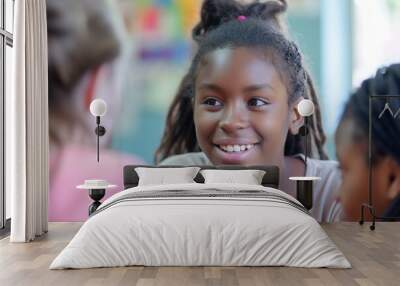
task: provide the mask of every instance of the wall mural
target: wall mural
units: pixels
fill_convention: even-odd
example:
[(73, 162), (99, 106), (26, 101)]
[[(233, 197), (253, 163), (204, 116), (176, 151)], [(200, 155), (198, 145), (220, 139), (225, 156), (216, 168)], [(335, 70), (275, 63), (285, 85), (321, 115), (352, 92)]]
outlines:
[[(135, 164), (154, 165), (173, 154), (190, 153), (178, 158), (167, 159), (167, 163), (193, 165), (276, 165), (280, 167), (280, 188), (292, 196), (296, 196), (296, 186), (308, 190), (309, 183), (296, 184), (305, 177), (315, 180), (314, 184), (317, 201), (307, 198), (312, 215), (319, 221), (335, 222), (343, 213), (342, 202), (348, 219), (357, 219), (361, 202), (367, 201), (365, 186), (349, 180), (349, 159), (357, 152), (351, 152), (345, 138), (350, 138), (353, 131), (345, 124), (352, 114), (330, 109), (323, 94), (319, 94), (322, 69), (321, 44), (321, 9), (320, 0), (288, 1), (290, 10), (283, 6), (279, 8), (238, 10), (215, 1), (205, 8), (202, 24), (192, 37), (192, 29), (199, 22), (202, 0), (47, 0), (49, 59), (50, 173), (49, 221), (85, 221), (88, 216), (88, 207), (92, 202), (86, 190), (91, 184), (104, 182), (111, 187), (105, 194), (105, 198), (123, 190), (122, 167)], [(380, 201), (378, 214), (397, 209), (398, 193)], [(324, 117), (341, 114), (340, 132), (324, 129)], [(288, 33), (282, 33), (274, 17), (264, 15), (262, 11), (281, 11), (288, 26)], [(369, 96), (361, 87), (346, 108), (365, 105)], [(369, 5), (378, 5), (384, 15), (388, 14), (388, 7), (399, 7), (392, 1), (379, 2), (368, 0)], [(393, 145), (383, 145), (378, 153), (398, 156)], [(205, 37), (209, 32), (222, 26), (233, 33), (216, 33), (214, 38)], [(90, 104), (96, 99), (106, 103), (106, 113), (98, 119), (93, 115), (105, 113), (101, 104), (95, 108)], [(97, 137), (95, 129), (98, 123), (106, 129), (104, 135)], [(261, 23), (250, 19), (258, 13), (269, 20)], [(266, 54), (250, 48), (254, 43), (269, 50)], [(357, 57), (356, 75), (361, 73), (364, 61)], [(309, 99), (302, 111), (298, 107), (303, 96)], [(105, 193), (95, 192), (91, 196), (97, 202)], [(192, 72), (189, 68), (195, 55), (199, 57)], [(397, 111), (398, 104), (395, 98), (387, 101)], [(385, 100), (376, 105), (376, 111), (382, 111)], [(387, 65), (392, 59), (381, 53)], [(223, 48), (214, 49), (216, 43), (222, 43)], [(371, 65), (367, 70), (375, 72), (377, 67)], [(391, 45), (390, 54), (395, 54), (395, 45)], [(176, 106), (170, 113), (170, 122), (167, 118), (171, 106)], [(365, 171), (369, 168), (365, 164), (358, 166)], [(393, 122), (399, 112), (388, 121), (378, 122)], [(249, 4), (252, 0), (235, 0)], [(362, 136), (368, 138), (368, 128)], [(335, 144), (335, 139), (347, 144)], [(398, 66), (392, 70), (394, 78)], [(398, 26), (395, 16), (391, 21)], [(383, 133), (376, 132), (378, 140)], [(97, 143), (100, 155), (97, 161)], [(385, 36), (391, 33), (385, 28)], [(394, 122), (393, 133), (398, 126)], [(339, 159), (339, 164), (331, 159)]]
[[(194, 47), (190, 37), (191, 29), (198, 20), (200, 1), (170, 0), (111, 1), (105, 0), (74, 0), (70, 1), (56, 0), (48, 0), (49, 78), (50, 139), (51, 143), (50, 158), (50, 177), (49, 216), (50, 220), (60, 221), (83, 220), (87, 218), (87, 207), (91, 202), (85, 190), (76, 190), (75, 186), (79, 185), (86, 179), (102, 178), (119, 186), (107, 193), (107, 196), (122, 190), (122, 169), (124, 165), (137, 163), (152, 164), (155, 150), (158, 146), (163, 130), (167, 108), (188, 65)], [(96, 120), (88, 110), (93, 99), (103, 99), (107, 104), (107, 113), (101, 120), (101, 124), (107, 129), (106, 134), (100, 138), (100, 164), (96, 159)]]

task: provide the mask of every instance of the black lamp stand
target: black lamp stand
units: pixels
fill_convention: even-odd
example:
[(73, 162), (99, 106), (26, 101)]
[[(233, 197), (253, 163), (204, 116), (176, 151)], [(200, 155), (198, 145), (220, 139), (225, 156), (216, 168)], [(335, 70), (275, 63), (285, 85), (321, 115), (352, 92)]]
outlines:
[(307, 172), (307, 166), (308, 150), (308, 139), (309, 127), (308, 129), (309, 121), (308, 116), (306, 117), (304, 117), (305, 123), (300, 129), (300, 134), (305, 137), (305, 157), (305, 170), (304, 174), (308, 173)]
[(400, 98), (400, 95), (383, 95), (369, 94), (369, 132), (368, 137), (369, 135), (368, 146), (368, 163), (369, 167), (368, 188), (368, 203), (363, 203), (361, 206), (361, 217), (359, 223), (362, 226), (364, 222), (364, 210), (367, 209), (372, 217), (372, 223), (370, 226), (370, 230), (375, 230), (375, 224), (376, 220), (383, 221), (400, 221), (400, 217), (396, 217), (376, 216), (375, 208), (373, 204), (372, 189), (372, 143), (373, 139), (372, 124), (372, 99), (386, 99), (390, 97), (395, 98)]
[(100, 116), (96, 116), (96, 122), (97, 126), (95, 130), (95, 134), (97, 135), (97, 160), (99, 163), (99, 138), (100, 136), (104, 136), (106, 132), (106, 129), (102, 126), (100, 124)]

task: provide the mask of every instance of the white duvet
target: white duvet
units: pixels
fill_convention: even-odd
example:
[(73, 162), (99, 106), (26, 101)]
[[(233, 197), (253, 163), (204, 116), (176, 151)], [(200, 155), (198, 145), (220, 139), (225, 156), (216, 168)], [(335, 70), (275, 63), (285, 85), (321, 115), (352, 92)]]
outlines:
[[(296, 206), (298, 202), (290, 196), (276, 189), (253, 185), (211, 184), (192, 184), (149, 186), (137, 187), (126, 190), (111, 197), (102, 204), (97, 213), (87, 220), (72, 240), (50, 265), (50, 269), (108, 267), (135, 265), (158, 266), (278, 266), (350, 268), (350, 264), (323, 230), (316, 220)], [(179, 196), (179, 191), (186, 191), (202, 193), (232, 192), (243, 193), (240, 197), (232, 195), (224, 197), (214, 196)], [(129, 198), (142, 194), (159, 192), (161, 193), (176, 190), (178, 194), (172, 197)], [(261, 191), (272, 198), (253, 197), (251, 191)], [(245, 197), (248, 190), (249, 196)]]

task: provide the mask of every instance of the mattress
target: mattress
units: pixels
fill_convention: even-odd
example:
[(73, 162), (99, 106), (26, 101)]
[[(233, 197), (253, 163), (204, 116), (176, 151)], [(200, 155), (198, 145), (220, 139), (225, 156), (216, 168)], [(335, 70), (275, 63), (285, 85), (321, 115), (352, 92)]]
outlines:
[(350, 268), (350, 264), (343, 254), (330, 239), (318, 223), (296, 199), (277, 189), (255, 185), (223, 184), (208, 184), (190, 183), (187, 184), (140, 186), (128, 189), (109, 198), (100, 207), (82, 226), (75, 236), (50, 265), (50, 269), (114, 267), (139, 265), (150, 266), (276, 266)]

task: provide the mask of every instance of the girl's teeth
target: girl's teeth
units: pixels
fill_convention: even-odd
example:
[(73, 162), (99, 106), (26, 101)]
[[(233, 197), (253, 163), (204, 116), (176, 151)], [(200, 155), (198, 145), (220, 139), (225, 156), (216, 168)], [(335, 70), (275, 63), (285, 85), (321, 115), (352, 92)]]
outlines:
[(227, 152), (241, 152), (250, 149), (255, 146), (252, 144), (248, 144), (246, 145), (220, 145), (219, 147), (223, 150)]

